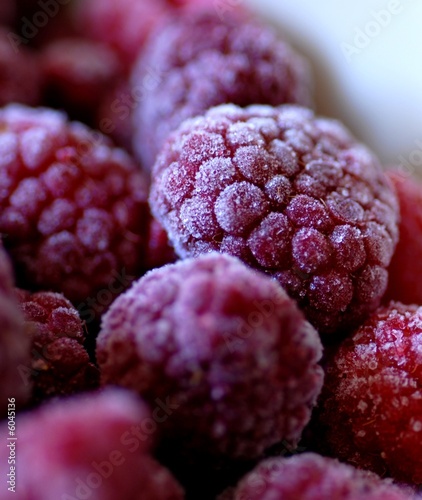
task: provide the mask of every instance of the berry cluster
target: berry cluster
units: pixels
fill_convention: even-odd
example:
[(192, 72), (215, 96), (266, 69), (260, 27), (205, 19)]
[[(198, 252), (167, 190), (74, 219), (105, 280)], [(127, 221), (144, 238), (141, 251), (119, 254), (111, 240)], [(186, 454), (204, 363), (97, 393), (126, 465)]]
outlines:
[[(24, 0), (1, 0), (0, 15), (0, 420), (0, 448), (0, 500), (13, 492), (18, 500), (50, 500), (77, 498), (105, 500), (421, 500), (422, 472), (422, 272), (422, 185), (399, 170), (385, 172), (375, 154), (336, 120), (317, 116), (313, 110), (311, 64), (273, 28), (235, 1), (181, 0), (87, 0), (80, 2)], [(18, 446), (10, 440), (11, 424), (18, 437)]]

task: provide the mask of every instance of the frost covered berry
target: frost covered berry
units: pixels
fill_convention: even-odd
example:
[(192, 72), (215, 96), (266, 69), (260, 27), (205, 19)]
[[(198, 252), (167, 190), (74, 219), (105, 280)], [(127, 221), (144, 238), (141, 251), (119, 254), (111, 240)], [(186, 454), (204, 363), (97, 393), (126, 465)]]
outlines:
[(329, 499), (346, 500), (416, 500), (416, 496), (412, 492), (393, 485), (387, 480), (383, 480), (374, 474), (359, 470), (330, 458), (323, 457), (313, 453), (305, 453), (288, 458), (273, 458), (263, 461), (251, 472), (244, 477), (231, 496), (231, 500), (325, 500)]
[(253, 106), (243, 109), (230, 104), (211, 109), (203, 116), (185, 122), (169, 139), (155, 165), (150, 200), (153, 214), (166, 230), (177, 254), (183, 258), (216, 250), (237, 256), (251, 266), (274, 276), (303, 309), (307, 317), (322, 334), (331, 333), (358, 323), (378, 306), (387, 286), (389, 264), (397, 241), (397, 201), (391, 185), (373, 154), (349, 134), (338, 122), (314, 116), (310, 110), (296, 106)]
[(25, 318), (27, 332), (30, 336), (32, 345), (31, 350), (32, 362), (27, 368), (27, 376), (32, 382), (32, 401), (38, 403), (50, 397), (70, 394), (86, 390), (93, 389), (98, 386), (99, 378), (98, 370), (90, 361), (89, 356), (83, 345), (85, 338), (84, 327), (76, 309), (72, 305), (63, 295), (50, 292), (40, 292), (32, 294), (23, 290), (17, 290), (16, 293), (19, 304)]
[(389, 281), (385, 299), (395, 300), (409, 304), (422, 304), (422, 230), (422, 183), (417, 179), (404, 177), (400, 172), (387, 172), (395, 187), (399, 201), (400, 208), (399, 241), (389, 268)]
[(32, 109), (17, 105), (10, 105), (0, 111), (0, 232), (5, 235), (4, 243), (13, 260), (21, 288), (39, 288), (62, 292), (71, 302), (80, 303), (104, 290), (109, 290), (117, 273), (138, 276), (142, 269), (147, 229), (149, 223), (146, 182), (136, 165), (123, 151), (112, 147), (108, 139), (79, 123), (69, 123), (63, 114), (47, 109)]
[(244, 266), (239, 260), (226, 255), (212, 254), (166, 266), (148, 273), (117, 299), (103, 318), (101, 331), (97, 341), (97, 356), (103, 383), (123, 386), (135, 390), (153, 406), (158, 399), (172, 405), (171, 416), (159, 425), (164, 440), (172, 443), (173, 448), (202, 459), (228, 460), (257, 458), (268, 447), (284, 439), (295, 445), (309, 419), (311, 410), (322, 384), (322, 370), (317, 363), (322, 355), (318, 335), (277, 282)]
[(22, 376), (22, 369), (30, 365), (30, 343), (24, 327), (24, 319), (22, 314), (14, 297), (12, 268), (9, 259), (0, 242), (0, 382), (0, 418), (7, 415), (9, 398), (15, 398), (17, 404), (25, 403), (29, 397), (31, 389), (31, 385), (29, 381)]
[(151, 169), (156, 157), (169, 133), (178, 127), (183, 120), (202, 114), (210, 107), (225, 103), (232, 103), (242, 106), (259, 103), (276, 105), (287, 103), (310, 104), (311, 77), (307, 62), (274, 32), (269, 26), (260, 24), (235, 11), (229, 11), (222, 21), (214, 8), (178, 13), (172, 17), (152, 35), (133, 72), (132, 85), (134, 89), (144, 89), (143, 97), (134, 111), (134, 148), (145, 167)]
[[(142, 431), (145, 421), (152, 420), (148, 409), (134, 396), (118, 389), (110, 389), (105, 391), (56, 401), (18, 418), (16, 423), (19, 439), (16, 455), (16, 470), (20, 472), (14, 496), (17, 500), (48, 500), (89, 498), (93, 500), (180, 500), (184, 498), (182, 489), (168, 471), (151, 458), (149, 451), (149, 436)], [(9, 470), (7, 463), (8, 449), (4, 445), (0, 451), (0, 465), (2, 471)], [(6, 443), (7, 428), (5, 424), (0, 429), (0, 438)]]
[(410, 483), (422, 484), (422, 307), (391, 302), (388, 306), (380, 308), (360, 327), (352, 337), (346, 340), (328, 362), (325, 385), (319, 401), (319, 409), (315, 424), (316, 432), (323, 447), (330, 453), (357, 466)]

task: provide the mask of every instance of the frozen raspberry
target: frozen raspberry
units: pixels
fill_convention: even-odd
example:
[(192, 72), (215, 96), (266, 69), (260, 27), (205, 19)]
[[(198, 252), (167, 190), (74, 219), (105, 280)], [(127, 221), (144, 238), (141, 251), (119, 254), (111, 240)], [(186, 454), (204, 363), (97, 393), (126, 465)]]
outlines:
[(44, 50), (41, 57), (41, 62), (45, 80), (45, 104), (66, 110), (71, 118), (93, 123), (99, 106), (113, 82), (117, 82), (121, 71), (121, 67), (116, 54), (106, 46), (83, 39), (73, 38), (65, 38), (52, 41)]
[(273, 500), (277, 499), (290, 500), (325, 500), (329, 499), (344, 500), (416, 500), (416, 495), (409, 490), (395, 486), (388, 480), (383, 480), (374, 474), (359, 470), (330, 458), (323, 457), (313, 453), (307, 453), (287, 458), (274, 458), (263, 461), (251, 472), (244, 477), (236, 489), (232, 500)]
[(81, 29), (83, 35), (107, 44), (119, 53), (125, 67), (129, 69), (145, 42), (151, 30), (161, 18), (166, 10), (166, 2), (162, 0), (118, 0), (86, 0), (81, 3), (76, 15), (76, 20)]
[(183, 258), (215, 250), (235, 255), (254, 267), (276, 277), (289, 294), (297, 300), (311, 322), (323, 333), (331, 333), (358, 323), (378, 306), (387, 286), (388, 268), (397, 240), (397, 201), (389, 181), (372, 153), (358, 142), (337, 122), (314, 116), (309, 109), (288, 105), (273, 108), (268, 106), (254, 106), (244, 109), (231, 105), (213, 108), (205, 116), (186, 121), (169, 139), (155, 166), (150, 201), (153, 213), (167, 231), (178, 255)]
[(213, 10), (209, 11), (198, 10), (193, 12), (189, 11), (170, 19), (167, 24), (155, 33), (135, 69), (132, 79), (133, 87), (146, 87), (149, 73), (154, 73), (147, 91), (134, 112), (134, 148), (146, 168), (151, 168), (169, 132), (177, 128), (183, 120), (201, 114), (211, 107), (222, 103), (232, 103), (242, 106), (258, 103), (277, 105), (287, 103), (310, 104), (310, 75), (307, 63), (296, 53), (270, 28), (249, 20), (241, 15), (230, 15), (227, 21), (223, 23)]
[(14, 297), (12, 269), (7, 255), (3, 249), (0, 242), (0, 382), (0, 418), (7, 415), (8, 403), (8, 398), (15, 398), (17, 404), (25, 403), (29, 396), (31, 388), (30, 383), (22, 375), (22, 370), (26, 366), (30, 366), (30, 350), (29, 339), (25, 331), (23, 318)]
[(148, 269), (158, 268), (170, 263), (174, 263), (177, 259), (173, 249), (169, 243), (167, 233), (159, 223), (153, 217), (150, 223), (147, 252), (146, 261), (146, 265)]
[(23, 47), (14, 49), (13, 41), (8, 38), (12, 33), (4, 27), (0, 27), (0, 107), (12, 102), (20, 102), (25, 104), (34, 105), (39, 104), (41, 97), (42, 74), (40, 66), (36, 56)]
[(422, 484), (422, 307), (401, 305), (392, 301), (388, 306), (378, 309), (356, 332), (353, 336), (345, 341), (328, 363), (325, 386), (319, 402), (318, 418), (316, 418), (317, 432), (326, 451), (357, 466), (404, 481)]
[[(151, 458), (148, 452), (149, 435), (145, 432), (146, 422), (153, 421), (146, 407), (133, 396), (119, 390), (112, 389), (99, 393), (75, 397), (45, 405), (39, 409), (19, 418), (16, 423), (19, 438), (16, 455), (16, 470), (19, 471), (15, 496), (19, 500), (51, 500), (81, 498), (88, 498), (92, 500), (183, 500), (183, 492), (170, 473)], [(3, 445), (0, 450), (1, 471), (6, 470), (7, 448)], [(1, 440), (6, 443), (7, 428), (4, 424), (0, 431)]]
[(33, 385), (32, 396), (33, 402), (38, 403), (50, 397), (70, 394), (96, 388), (99, 381), (98, 370), (90, 361), (88, 354), (83, 345), (85, 334), (82, 322), (76, 310), (68, 300), (62, 295), (50, 292), (39, 292), (34, 294), (21, 290), (17, 290), (17, 298), (24, 315), (32, 344), (31, 354), (32, 362), (27, 370), (27, 374)]
[(144, 177), (136, 166), (122, 150), (114, 149), (102, 134), (90, 130), (80, 123), (69, 123), (61, 113), (46, 109), (32, 109), (12, 104), (0, 111), (0, 149), (2, 153), (0, 163), (0, 232), (6, 235), (3, 243), (12, 256), (22, 288), (35, 287), (61, 292), (74, 303), (79, 303), (103, 290), (109, 290), (117, 272), (139, 276), (142, 269), (144, 249), (149, 220), (146, 198), (147, 189)]
[(389, 268), (389, 282), (385, 299), (397, 300), (409, 304), (422, 304), (422, 282), (421, 278), (422, 272), (422, 184), (416, 178), (406, 178), (398, 172), (388, 172), (389, 177), (393, 181), (399, 200), (401, 220), (399, 226), (399, 241)]
[(266, 448), (282, 439), (296, 444), (310, 416), (311, 408), (322, 386), (322, 370), (317, 363), (322, 354), (318, 335), (277, 282), (249, 269), (233, 257), (214, 254), (184, 261), (151, 271), (117, 299), (103, 318), (102, 329), (97, 340), (97, 357), (103, 382), (120, 385), (138, 391), (151, 405), (158, 398), (172, 403), (172, 415), (159, 427), (165, 440), (172, 442), (173, 449), (186, 451), (200, 458), (245, 459), (258, 457)]

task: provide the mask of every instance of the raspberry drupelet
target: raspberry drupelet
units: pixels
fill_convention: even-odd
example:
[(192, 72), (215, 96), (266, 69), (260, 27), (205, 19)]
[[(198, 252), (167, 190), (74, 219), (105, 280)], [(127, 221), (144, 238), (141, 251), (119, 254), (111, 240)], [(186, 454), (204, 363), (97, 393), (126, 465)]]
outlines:
[[(243, 13), (229, 12), (223, 22), (213, 8), (183, 12), (172, 17), (154, 33), (133, 71), (132, 84), (134, 88), (148, 87), (134, 112), (134, 148), (146, 169), (151, 169), (156, 157), (169, 133), (178, 127), (183, 120), (203, 113), (212, 106), (227, 103), (233, 103), (242, 106), (258, 103), (276, 105), (291, 103), (306, 105), (311, 103), (311, 77), (308, 63), (285, 42), (268, 26), (251, 19)], [(144, 81), (151, 72), (156, 78)]]
[(389, 264), (398, 238), (397, 224), (398, 209), (396, 196), (376, 157), (336, 121), (317, 117), (309, 110), (298, 106), (286, 105), (275, 108), (261, 105), (243, 109), (233, 105), (225, 105), (211, 109), (203, 116), (188, 120), (169, 138), (154, 167), (150, 199), (153, 214), (166, 230), (177, 254), (184, 258), (216, 250), (237, 256), (251, 266), (274, 276), (298, 303), (311, 323), (323, 334), (331, 334), (358, 324), (378, 306), (387, 286)]
[(330, 458), (323, 457), (313, 453), (305, 453), (288, 458), (273, 458), (265, 460), (243, 478), (233, 493), (227, 497), (233, 500), (272, 500), (276, 499), (289, 500), (325, 500), (329, 499), (342, 500), (415, 500), (419, 497), (409, 489), (396, 486), (392, 483), (366, 471), (359, 470)]
[(395, 187), (399, 201), (400, 209), (399, 241), (389, 268), (389, 281), (385, 301), (394, 300), (409, 304), (422, 304), (422, 230), (422, 184), (419, 179), (406, 177), (398, 171), (387, 172)]
[(310, 417), (311, 409), (322, 386), (322, 368), (317, 364), (321, 356), (321, 346), (318, 335), (294, 303), (276, 281), (248, 268), (237, 259), (227, 255), (213, 254), (172, 264), (148, 273), (117, 299), (103, 318), (101, 331), (97, 340), (97, 358), (104, 384), (116, 384), (135, 390), (153, 406), (157, 400), (169, 401), (174, 407), (171, 416), (159, 426), (163, 439), (182, 455), (198, 457), (198, 464), (202, 459), (245, 460), (257, 458), (267, 448), (284, 439), (295, 445)]
[[(17, 500), (51, 500), (81, 498), (89, 498), (93, 500), (180, 500), (184, 498), (182, 489), (168, 471), (154, 460), (150, 454), (151, 436), (143, 431), (144, 423), (152, 420), (149, 410), (133, 395), (117, 389), (110, 389), (102, 392), (76, 396), (47, 404), (19, 418), (16, 423), (19, 438), (18, 451), (16, 455), (16, 470), (20, 472), (14, 496)], [(6, 469), (8, 449), (5, 445), (0, 451), (0, 463), (2, 472)], [(6, 442), (7, 428), (5, 424), (0, 429), (0, 438)]]
[(86, 336), (83, 325), (77, 311), (67, 299), (62, 295), (50, 292), (40, 292), (32, 294), (23, 290), (17, 290), (16, 293), (19, 304), (25, 318), (27, 332), (30, 336), (32, 344), (31, 352), (32, 362), (27, 369), (27, 376), (32, 382), (32, 403), (38, 403), (50, 397), (70, 394), (97, 388), (99, 381), (99, 371), (90, 361), (88, 354), (83, 345)]
[(0, 419), (7, 414), (8, 404), (8, 399), (13, 397), (18, 407), (29, 399), (31, 388), (30, 382), (22, 376), (22, 370), (30, 365), (30, 342), (25, 330), (23, 316), (14, 297), (14, 280), (10, 261), (0, 242), (0, 363)]
[(388, 306), (379, 308), (329, 359), (326, 371), (326, 382), (318, 404), (318, 410), (312, 426), (322, 450), (357, 466), (410, 483), (422, 485), (422, 307), (392, 302)]
[(149, 216), (147, 200), (147, 184), (145, 178), (136, 165), (122, 150), (114, 148), (106, 137), (78, 123), (69, 123), (63, 114), (47, 109), (32, 109), (22, 106), (10, 105), (0, 111), (0, 148), (2, 152), (0, 163), (0, 232), (5, 235), (4, 244), (11, 256), (16, 269), (19, 286), (25, 289), (48, 289), (62, 293), (76, 305), (91, 297), (94, 301), (98, 291), (111, 289), (117, 275), (123, 273), (138, 277), (142, 270)]

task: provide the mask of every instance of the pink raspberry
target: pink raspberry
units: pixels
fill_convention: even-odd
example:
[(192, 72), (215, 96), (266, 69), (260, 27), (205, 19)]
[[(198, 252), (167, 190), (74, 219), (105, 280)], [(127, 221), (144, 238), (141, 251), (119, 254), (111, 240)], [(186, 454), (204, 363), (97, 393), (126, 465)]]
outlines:
[(33, 54), (24, 47), (19, 47), (19, 50), (15, 50), (9, 38), (10, 30), (4, 27), (0, 27), (0, 107), (12, 102), (18, 102), (30, 105), (36, 105), (40, 103), (41, 96), (42, 74), (40, 66), (36, 55)]
[(345, 500), (416, 500), (417, 496), (410, 490), (393, 485), (389, 480), (383, 480), (374, 474), (358, 470), (350, 466), (329, 458), (323, 457), (313, 453), (306, 453), (288, 458), (273, 458), (263, 461), (251, 472), (244, 477), (231, 496), (232, 500), (272, 500), (276, 499), (289, 500), (325, 500), (330, 499)]
[(73, 118), (90, 123), (94, 123), (97, 111), (109, 88), (120, 77), (121, 67), (117, 55), (109, 48), (101, 44), (79, 38), (62, 38), (53, 41), (44, 48), (41, 57), (41, 63), (45, 80), (45, 101), (47, 105), (63, 109)]
[(387, 300), (395, 300), (410, 304), (422, 304), (422, 282), (421, 278), (422, 272), (422, 184), (415, 178), (406, 179), (400, 172), (387, 172), (395, 187), (400, 205), (399, 241), (389, 268), (389, 282), (385, 298)]
[[(149, 453), (149, 436), (143, 430), (146, 421), (152, 420), (148, 410), (137, 398), (120, 390), (110, 389), (102, 392), (56, 401), (17, 419), (18, 441), (16, 456), (17, 479), (15, 498), (19, 500), (56, 500), (64, 498), (89, 498), (93, 500), (183, 500), (183, 491), (167, 470), (152, 459)], [(2, 446), (0, 450), (1, 471), (10, 470), (7, 464), (8, 448)], [(5, 424), (0, 429), (1, 440), (6, 444), (7, 428)]]
[(0, 419), (8, 414), (8, 398), (14, 398), (17, 405), (25, 403), (29, 397), (31, 386), (29, 382), (22, 376), (22, 370), (26, 367), (30, 365), (30, 349), (29, 338), (26, 334), (24, 326), (24, 319), (15, 300), (13, 288), (13, 280), (12, 270), (9, 259), (0, 242), (0, 354)]
[(207, 10), (199, 9), (194, 11), (190, 10), (172, 17), (151, 38), (133, 73), (132, 84), (134, 88), (147, 88), (134, 111), (134, 148), (146, 168), (150, 169), (168, 134), (179, 126), (183, 120), (203, 113), (210, 107), (225, 103), (233, 103), (242, 106), (258, 103), (277, 105), (287, 103), (309, 104), (311, 100), (309, 90), (311, 79), (307, 62), (287, 45), (272, 29), (235, 12), (228, 14), (223, 22), (213, 9)]
[(310, 416), (311, 409), (322, 386), (322, 369), (317, 363), (321, 356), (321, 347), (318, 335), (277, 282), (244, 266), (239, 260), (229, 256), (212, 254), (166, 266), (148, 273), (117, 299), (103, 318), (101, 331), (97, 340), (97, 357), (103, 382), (120, 385), (138, 391), (152, 406), (157, 398), (172, 404), (171, 415), (160, 425), (160, 432), (178, 454), (198, 457), (198, 463), (207, 460), (255, 459), (266, 449), (284, 438), (295, 446)]
[(50, 292), (39, 292), (34, 294), (21, 290), (16, 290), (17, 298), (26, 321), (26, 329), (31, 338), (32, 346), (31, 350), (32, 362), (27, 368), (27, 375), (33, 386), (32, 395), (32, 402), (38, 403), (49, 397), (55, 396), (66, 395), (96, 388), (99, 381), (98, 369), (91, 363), (88, 354), (83, 345), (86, 335), (83, 324), (76, 310), (68, 300), (62, 295)]
[(404, 305), (392, 301), (388, 306), (380, 308), (358, 329), (352, 337), (346, 340), (329, 360), (326, 372), (326, 382), (320, 399), (315, 431), (324, 450), (359, 467), (411, 483), (422, 484), (422, 367), (421, 359), (422, 331), (422, 307)]
[(297, 300), (307, 317), (323, 334), (332, 333), (359, 323), (378, 306), (387, 286), (389, 264), (397, 241), (397, 201), (391, 185), (373, 154), (354, 139), (338, 122), (314, 116), (309, 109), (288, 105), (275, 108), (267, 106), (253, 106), (243, 109), (230, 104), (209, 110), (205, 116), (186, 121), (169, 139), (155, 165), (150, 200), (153, 214), (166, 230), (177, 254), (183, 258), (217, 250), (237, 256), (250, 265), (277, 278), (290, 295)]
[(134, 163), (122, 150), (114, 149), (106, 138), (98, 132), (91, 131), (80, 123), (69, 123), (61, 113), (46, 109), (30, 109), (22, 106), (12, 105), (0, 110), (0, 148), (2, 152), (0, 167), (0, 232), (6, 235), (4, 243), (12, 257), (23, 288), (36, 287), (61, 292), (73, 302), (79, 303), (102, 290), (109, 290), (117, 272), (139, 276), (143, 267), (143, 257), (149, 218), (146, 200), (147, 190), (145, 178)]

